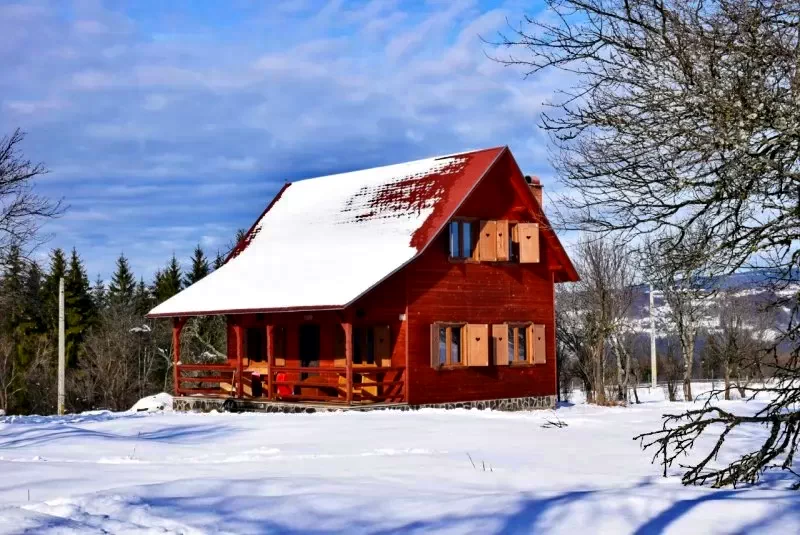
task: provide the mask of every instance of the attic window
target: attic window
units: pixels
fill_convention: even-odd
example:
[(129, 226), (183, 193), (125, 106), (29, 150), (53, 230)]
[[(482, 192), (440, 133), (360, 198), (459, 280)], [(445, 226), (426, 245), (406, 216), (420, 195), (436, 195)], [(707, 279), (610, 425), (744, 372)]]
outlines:
[(465, 259), (472, 258), (474, 249), (473, 232), (473, 225), (471, 221), (461, 220), (452, 220), (449, 226), (449, 257), (455, 259)]

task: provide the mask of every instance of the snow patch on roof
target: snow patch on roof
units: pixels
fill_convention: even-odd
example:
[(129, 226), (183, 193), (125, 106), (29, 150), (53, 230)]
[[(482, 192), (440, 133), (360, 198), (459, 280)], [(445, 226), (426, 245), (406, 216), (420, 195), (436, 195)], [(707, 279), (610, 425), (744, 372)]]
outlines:
[(427, 159), (296, 182), (287, 187), (277, 201), (261, 218), (225, 265), (151, 311), (151, 315), (172, 315), (289, 308), (330, 308), (343, 307), (415, 256), (422, 245), (414, 240), (415, 233), (421, 229), (439, 202), (446, 198), (449, 188), (461, 175), (469, 160), (468, 154)]

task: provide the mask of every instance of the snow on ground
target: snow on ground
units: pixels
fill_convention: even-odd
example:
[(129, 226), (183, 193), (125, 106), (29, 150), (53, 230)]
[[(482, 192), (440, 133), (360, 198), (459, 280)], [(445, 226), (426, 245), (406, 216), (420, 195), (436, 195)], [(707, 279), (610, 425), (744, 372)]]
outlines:
[[(631, 437), (659, 427), (662, 412), (684, 410), (689, 404), (651, 401), (638, 406), (607, 408), (576, 404), (549, 411), (509, 413), (457, 410), (438, 410), (295, 414), (199, 414), (134, 412), (120, 413), (98, 412), (60, 417), (4, 417), (0, 422), (0, 533), (536, 533), (742, 533), (800, 533), (800, 493), (788, 490), (789, 480), (774, 475), (758, 488), (717, 490), (681, 487), (676, 471), (664, 479)], [(754, 428), (739, 431), (730, 444), (739, 452), (756, 446), (765, 431)], [(752, 411), (764, 402), (720, 402), (732, 410)], [(568, 425), (562, 429), (542, 426), (556, 417)]]

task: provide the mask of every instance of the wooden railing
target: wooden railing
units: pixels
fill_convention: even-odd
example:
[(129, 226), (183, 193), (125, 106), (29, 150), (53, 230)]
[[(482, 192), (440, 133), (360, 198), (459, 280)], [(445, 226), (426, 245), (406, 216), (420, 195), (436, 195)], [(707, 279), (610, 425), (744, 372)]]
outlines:
[(177, 364), (177, 394), (182, 395), (202, 394), (207, 395), (225, 395), (230, 394), (230, 387), (235, 381), (235, 368), (225, 364)]
[[(352, 390), (348, 393), (347, 367), (306, 367), (276, 366), (269, 372), (265, 369), (256, 371), (245, 370), (241, 375), (241, 392), (243, 398), (282, 401), (311, 401), (346, 404), (349, 399), (356, 404), (402, 402), (405, 398), (405, 367), (352, 367)], [(227, 365), (187, 365), (179, 364), (177, 392), (180, 396), (197, 394), (206, 395), (237, 396), (239, 375), (234, 367)]]

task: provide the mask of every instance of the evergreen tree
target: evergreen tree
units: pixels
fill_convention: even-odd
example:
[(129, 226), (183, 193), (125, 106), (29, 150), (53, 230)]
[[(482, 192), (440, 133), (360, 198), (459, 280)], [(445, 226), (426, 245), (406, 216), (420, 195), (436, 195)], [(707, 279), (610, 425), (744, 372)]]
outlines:
[(45, 332), (44, 314), (42, 300), (43, 274), (39, 265), (35, 262), (31, 262), (28, 267), (25, 282), (24, 298), (25, 306), (25, 322), (28, 324), (26, 328), (29, 332), (41, 333)]
[(136, 287), (133, 299), (135, 314), (142, 316), (146, 315), (153, 306), (154, 305), (152, 293), (150, 289), (145, 283), (143, 278), (140, 278), (140, 280)]
[(96, 311), (90, 291), (90, 283), (82, 262), (75, 248), (73, 248), (71, 255), (68, 269), (65, 278), (65, 319), (66, 353), (68, 366), (73, 366), (77, 363), (78, 353), (86, 332), (96, 319)]
[(199, 281), (210, 273), (210, 268), (208, 260), (199, 244), (198, 244), (194, 251), (192, 259), (191, 270), (184, 279), (184, 285), (187, 287)]
[(128, 305), (132, 304), (135, 291), (136, 282), (126, 257), (122, 253), (116, 263), (116, 270), (112, 277), (108, 292), (109, 303), (113, 305)]
[(13, 334), (22, 320), (23, 310), (23, 297), (24, 277), (23, 272), (24, 268), (19, 247), (11, 246), (6, 257), (3, 262), (4, 266), (3, 275), (0, 281), (0, 306), (4, 312), (0, 317), (0, 329), (7, 334)]
[(224, 265), (225, 259), (225, 257), (221, 254), (219, 250), (218, 250), (215, 258), (213, 264), (213, 270), (216, 270), (215, 271)]
[(107, 305), (107, 294), (104, 282), (98, 273), (94, 284), (91, 289), (91, 294), (95, 309), (100, 313)]
[(180, 265), (177, 260), (174, 254), (163, 271), (157, 272), (154, 287), (154, 292), (157, 303), (161, 303), (178, 293), (182, 287), (182, 278)]
[(58, 326), (58, 311), (59, 283), (60, 279), (66, 275), (67, 267), (66, 257), (64, 251), (59, 248), (51, 250), (50, 259), (50, 265), (48, 273), (44, 281), (42, 290), (43, 292), (42, 301), (46, 327), (49, 332), (56, 333)]

